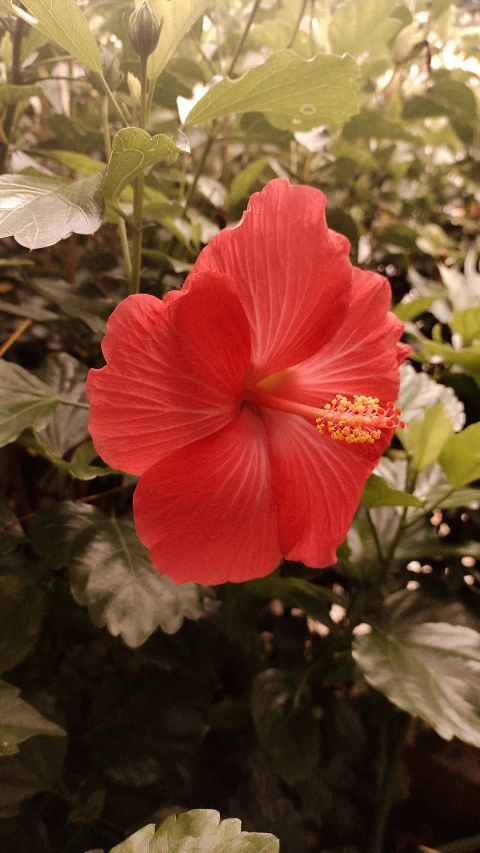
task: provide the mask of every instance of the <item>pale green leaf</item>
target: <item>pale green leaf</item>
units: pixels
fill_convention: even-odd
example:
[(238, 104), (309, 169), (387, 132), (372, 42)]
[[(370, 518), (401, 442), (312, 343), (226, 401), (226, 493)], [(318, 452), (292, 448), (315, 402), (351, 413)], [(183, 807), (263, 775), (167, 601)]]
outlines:
[(29, 304), (24, 302), (19, 304), (10, 303), (0, 300), (0, 312), (4, 312), (16, 316), (28, 318), (41, 322), (46, 322), (56, 320), (58, 320), (58, 315), (33, 303)]
[(381, 506), (410, 506), (421, 507), (422, 503), (418, 498), (401, 490), (391, 488), (383, 477), (372, 474), (367, 481), (364, 489), (361, 501), (362, 506), (369, 509)]
[(186, 124), (203, 124), (217, 117), (254, 111), (263, 112), (276, 128), (294, 131), (306, 131), (325, 123), (332, 129), (344, 123), (358, 108), (358, 67), (351, 57), (320, 54), (310, 60), (304, 60), (290, 51), (284, 50), (273, 54), (262, 64), (251, 69), (237, 80), (224, 79), (215, 85), (197, 102), (186, 119)]
[(179, 150), (173, 141), (163, 133), (152, 137), (144, 130), (135, 127), (123, 128), (117, 132), (112, 142), (112, 152), (101, 189), (106, 199), (112, 199), (120, 193), (122, 189), (132, 182), (135, 177), (160, 162), (172, 163), (178, 158)]
[(439, 403), (443, 403), (445, 415), (449, 418), (455, 431), (461, 430), (465, 422), (465, 416), (464, 405), (456, 396), (453, 389), (435, 381), (422, 371), (416, 371), (411, 364), (406, 363), (400, 366), (400, 388), (397, 403), (402, 412), (402, 420), (408, 424), (413, 420), (423, 417), (428, 410)]
[(397, 7), (397, 0), (349, 0), (342, 4), (335, 4), (335, 10), (332, 15), (329, 28), (329, 37), (333, 52), (339, 53), (348, 53), (354, 57), (359, 57), (364, 54), (370, 57), (386, 54), (388, 50), (387, 46), (401, 27), (400, 22), (395, 19), (395, 11)]
[(43, 177), (33, 177), (22, 175), (2, 175), (0, 179), (0, 238), (13, 235), (20, 244), (30, 249), (40, 248), (52, 245), (67, 237), (73, 232), (81, 234), (92, 234), (101, 226), (103, 215), (103, 204), (99, 188), (101, 180), (100, 174), (80, 181), (72, 182)]
[(0, 756), (12, 755), (18, 752), (18, 744), (35, 735), (40, 734), (56, 736), (64, 736), (65, 732), (61, 727), (48, 720), (20, 697), (20, 690), (16, 687), (0, 680)]
[(150, 853), (151, 848), (150, 844), (155, 834), (155, 824), (149, 824), (137, 831), (123, 842), (113, 848), (109, 853)]
[(37, 154), (47, 159), (53, 160), (62, 164), (84, 176), (90, 177), (104, 171), (106, 167), (104, 162), (103, 162), (80, 152), (56, 149), (50, 150), (38, 150)]
[(459, 311), (454, 312), (450, 324), (454, 331), (461, 335), (464, 346), (470, 346), (476, 339), (480, 339), (480, 306), (475, 306)]
[(411, 457), (414, 470), (420, 471), (438, 458), (445, 443), (453, 432), (451, 420), (445, 415), (444, 404), (441, 402), (426, 411), (425, 416), (411, 421), (407, 426), (402, 437), (402, 441), (406, 447)]
[(480, 478), (480, 422), (471, 425), (458, 434), (450, 437), (443, 446), (439, 459), (441, 465), (453, 487), (463, 486)]
[(97, 43), (90, 29), (86, 18), (75, 0), (25, 0), (21, 5), (10, 0), (2, 0), (2, 7), (7, 14), (13, 14), (18, 16), (45, 35), (50, 40), (55, 42), (82, 62), (86, 68), (101, 74), (101, 64), (100, 55)]
[(264, 157), (253, 160), (233, 178), (229, 189), (228, 200), (228, 207), (233, 207), (245, 198), (250, 195), (252, 188), (269, 166), (269, 159)]
[[(157, 47), (148, 60), (148, 74), (151, 80), (156, 79), (163, 70), (173, 52), (180, 41), (189, 31), (208, 6), (208, 0), (150, 0), (150, 6), (157, 20), (163, 19), (163, 24), (160, 38)], [(142, 0), (135, 0), (135, 6), (141, 5)]]
[(459, 350), (454, 349), (454, 347), (444, 343), (437, 343), (436, 341), (423, 339), (422, 343), (424, 355), (428, 358), (434, 355), (440, 356), (443, 363), (448, 364), (457, 364), (461, 366), (471, 373), (477, 384), (480, 386), (480, 344), (476, 344)]
[[(163, 822), (149, 843), (148, 853), (208, 853), (256, 853), (279, 853), (279, 840), (272, 834), (242, 831), (240, 820), (233, 818), (221, 820), (218, 811), (207, 809), (196, 809), (179, 815), (172, 814)], [(116, 847), (111, 853), (145, 853), (142, 847), (132, 849)]]
[[(369, 684), (386, 695), (389, 700), (405, 711), (426, 721), (442, 737), (448, 740), (456, 737), (479, 748), (480, 741), (480, 634), (468, 627), (433, 621), (418, 623), (418, 619), (405, 617), (397, 621), (388, 619), (384, 627), (373, 627), (372, 633), (354, 638), (353, 656)], [(439, 605), (436, 618), (441, 618)]]
[(58, 394), (42, 381), (20, 366), (0, 359), (0, 447), (15, 440), (26, 428), (33, 427), (41, 429), (45, 427), (60, 401)]
[(438, 296), (420, 296), (420, 297), (407, 301), (403, 301), (397, 304), (393, 309), (394, 312), (398, 318), (405, 322), (415, 319), (418, 315), (427, 311), (436, 300)]

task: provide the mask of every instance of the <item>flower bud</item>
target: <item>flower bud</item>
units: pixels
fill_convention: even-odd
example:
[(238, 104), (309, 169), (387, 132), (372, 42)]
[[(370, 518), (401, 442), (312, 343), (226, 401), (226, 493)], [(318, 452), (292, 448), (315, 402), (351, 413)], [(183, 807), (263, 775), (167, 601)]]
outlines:
[(138, 6), (130, 16), (129, 21), (129, 27), (132, 46), (141, 59), (147, 59), (157, 46), (163, 23), (163, 15), (159, 21), (153, 13), (147, 0), (143, 0), (140, 6)]

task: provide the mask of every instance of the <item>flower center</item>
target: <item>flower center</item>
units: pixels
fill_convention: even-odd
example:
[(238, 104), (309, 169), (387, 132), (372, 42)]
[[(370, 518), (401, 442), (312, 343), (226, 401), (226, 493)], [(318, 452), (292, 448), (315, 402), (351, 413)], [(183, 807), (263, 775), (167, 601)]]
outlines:
[(399, 426), (403, 428), (405, 424), (398, 419), (402, 411), (389, 402), (385, 409), (379, 406), (379, 399), (366, 396), (354, 395), (353, 402), (338, 393), (332, 403), (327, 403), (318, 413), (316, 420), (316, 426), (320, 433), (326, 433), (334, 440), (350, 443), (367, 443), (372, 444), (381, 437), (382, 429), (389, 429)]
[(300, 416), (316, 427), (319, 432), (328, 436), (334, 440), (349, 443), (373, 443), (381, 438), (382, 430), (406, 426), (400, 419), (401, 411), (389, 402), (384, 409), (379, 404), (379, 399), (367, 396), (354, 395), (352, 401), (338, 393), (332, 402), (319, 409), (277, 396), (257, 385), (245, 390), (244, 400), (262, 408), (269, 408)]

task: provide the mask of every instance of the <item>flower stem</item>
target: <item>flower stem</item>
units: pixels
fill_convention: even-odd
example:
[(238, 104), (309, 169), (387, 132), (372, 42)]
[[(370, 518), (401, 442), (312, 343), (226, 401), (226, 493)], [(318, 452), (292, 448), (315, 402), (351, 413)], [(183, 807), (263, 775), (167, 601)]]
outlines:
[(381, 737), (382, 742), (377, 785), (377, 806), (368, 847), (368, 853), (384, 853), (384, 841), (396, 786), (398, 766), (404, 747), (411, 720), (411, 716), (401, 713), (394, 722), (390, 717), (391, 706), (389, 706), (383, 721)]
[[(26, 32), (26, 23), (20, 18), (18, 18), (15, 25), (12, 36), (12, 60), (10, 72), (8, 74), (8, 83), (13, 86), (21, 84), (22, 80), (21, 69), (21, 54), (22, 40)], [(2, 125), (4, 141), (0, 142), (0, 175), (4, 172), (6, 167), (10, 138), (14, 127), (17, 108), (17, 104), (11, 104), (6, 108)]]
[(59, 398), (59, 402), (64, 405), (67, 405), (79, 408), (87, 409), (88, 411), (90, 408), (90, 404), (79, 401), (76, 401), (63, 398)]
[(237, 62), (248, 34), (251, 27), (257, 11), (260, 5), (261, 0), (254, 0), (253, 6), (242, 35), (238, 43), (227, 73), (227, 77), (229, 77), (233, 74), (234, 68)]
[[(134, 231), (132, 245), (132, 270), (129, 283), (129, 294), (137, 294), (140, 290), (140, 282), (142, 258), (143, 228), (143, 206), (144, 176), (143, 172), (134, 180), (134, 198), (133, 219)], [(148, 83), (147, 76), (147, 61), (145, 57), (141, 57), (140, 62), (141, 101), (140, 112), (139, 127), (145, 129), (147, 121)]]
[[(132, 267), (125, 222), (123, 218), (119, 217), (118, 224), (118, 229), (123, 256), (126, 276), (129, 281), (132, 274)], [(112, 151), (108, 112), (108, 97), (106, 93), (102, 98), (101, 104), (102, 108), (102, 127), (104, 139), (104, 145), (107, 163), (110, 159)]]
[(291, 49), (294, 43), (300, 27), (301, 22), (305, 14), (307, 4), (309, 0), (303, 0), (301, 8), (293, 30), (292, 34), (288, 43), (286, 46), (286, 49)]

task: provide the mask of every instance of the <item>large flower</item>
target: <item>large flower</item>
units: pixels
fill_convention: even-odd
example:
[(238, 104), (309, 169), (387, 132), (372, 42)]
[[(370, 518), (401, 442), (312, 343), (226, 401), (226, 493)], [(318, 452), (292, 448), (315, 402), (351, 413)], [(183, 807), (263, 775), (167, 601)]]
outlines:
[(274, 179), (262, 192), (254, 195), (239, 226), (222, 232), (203, 250), (180, 292), (170, 292), (163, 301), (149, 295), (131, 295), (111, 315), (102, 348), (108, 366), (90, 371), (86, 390), (91, 403), (89, 426), (98, 452), (110, 465), (141, 477), (134, 496), (135, 528), (157, 570), (180, 582), (237, 582), (266, 575), (276, 567), (282, 556), (316, 568), (332, 564), (359, 502), (364, 483), (391, 439), (399, 414), (388, 401), (396, 399), (399, 383), (398, 366), (410, 349), (397, 344), (404, 325), (388, 310), (391, 296), (388, 282), (381, 276), (351, 267), (347, 238), (326, 228), (324, 195), (315, 189)]

